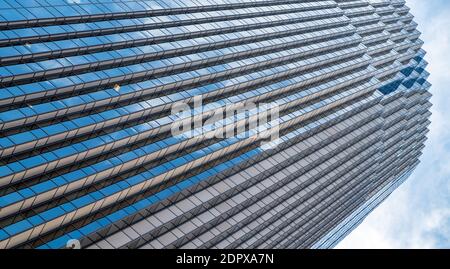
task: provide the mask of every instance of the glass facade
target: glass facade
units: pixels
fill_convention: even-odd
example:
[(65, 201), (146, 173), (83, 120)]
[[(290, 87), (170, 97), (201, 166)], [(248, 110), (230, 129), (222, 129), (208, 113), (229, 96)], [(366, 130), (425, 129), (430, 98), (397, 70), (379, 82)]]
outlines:
[[(405, 180), (418, 164), (428, 130), (430, 111), (428, 74), (420, 34), (404, 0), (143, 0), (0, 0), (0, 248), (67, 248), (74, 239), (84, 248), (329, 248), (334, 246)], [(270, 127), (277, 121), (279, 138), (275, 147), (266, 148), (251, 121), (240, 114), (224, 119), (225, 126), (231, 126), (236, 119), (245, 123), (248, 133), (231, 137), (213, 137), (202, 133), (192, 136), (173, 136), (170, 130), (178, 118), (170, 111), (178, 102), (193, 104), (198, 97), (202, 98), (201, 109), (192, 109), (191, 114), (202, 122), (212, 119), (216, 110), (235, 104), (276, 104), (280, 113), (265, 125)], [(204, 127), (213, 133), (215, 124)]]

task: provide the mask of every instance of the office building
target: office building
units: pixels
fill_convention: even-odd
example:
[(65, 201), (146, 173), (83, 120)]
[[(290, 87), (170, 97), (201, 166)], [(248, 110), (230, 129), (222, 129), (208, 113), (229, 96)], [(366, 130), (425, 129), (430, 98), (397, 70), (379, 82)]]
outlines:
[[(142, 0), (43, 0), (35, 1), (1, 0), (0, 8), (0, 248), (332, 248), (404, 181), (418, 165), (428, 130), (431, 104), (426, 60), (417, 26), (404, 0)], [(215, 111), (233, 104), (261, 106), (267, 104), (277, 108), (256, 130), (253, 109), (225, 116), (223, 120), (214, 120)], [(173, 105), (181, 102), (193, 108), (189, 112), (202, 126), (190, 135), (173, 135), (173, 127), (180, 115), (173, 113)], [(208, 136), (214, 129), (210, 121), (232, 127), (235, 136)], [(237, 121), (244, 125), (245, 133), (232, 125)], [(270, 130), (270, 137), (261, 135), (258, 130)], [(196, 98), (201, 98), (201, 106), (193, 106)]]

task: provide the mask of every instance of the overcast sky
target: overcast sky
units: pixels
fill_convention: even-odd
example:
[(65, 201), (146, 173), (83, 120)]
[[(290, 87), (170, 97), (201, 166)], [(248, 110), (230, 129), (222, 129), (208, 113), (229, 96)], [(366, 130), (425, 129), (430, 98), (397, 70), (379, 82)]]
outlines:
[(450, 86), (450, 0), (406, 0), (422, 34), (421, 38), (425, 43), (424, 49), (428, 52), (426, 59), (429, 63), (428, 70), (431, 74), (429, 81), (433, 84), (431, 91), (433, 95), (432, 101), (433, 105), (429, 138), (419, 167), (408, 181), (398, 189), (379, 207), (351, 234), (339, 244), (337, 248), (450, 248), (450, 98), (448, 93)]

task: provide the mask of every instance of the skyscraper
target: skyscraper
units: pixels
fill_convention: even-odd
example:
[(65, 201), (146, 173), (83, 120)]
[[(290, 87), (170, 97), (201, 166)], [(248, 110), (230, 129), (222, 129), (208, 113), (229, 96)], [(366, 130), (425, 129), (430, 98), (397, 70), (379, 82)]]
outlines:
[[(332, 248), (408, 177), (418, 164), (426, 137), (430, 107), (425, 56), (413, 18), (403, 0), (305, 0), (54, 0), (24, 1), (2, 0), (0, 8), (0, 248)], [(176, 113), (174, 107), (181, 104), (190, 108)], [(229, 114), (227, 109), (234, 105), (240, 108)]]

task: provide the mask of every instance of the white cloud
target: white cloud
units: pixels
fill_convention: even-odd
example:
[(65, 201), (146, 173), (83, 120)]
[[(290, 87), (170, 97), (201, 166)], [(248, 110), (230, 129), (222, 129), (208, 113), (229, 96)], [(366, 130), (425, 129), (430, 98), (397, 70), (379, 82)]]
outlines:
[(415, 16), (420, 30), (423, 34), (421, 38), (425, 41), (424, 49), (428, 52), (426, 59), (430, 64), (427, 69), (431, 74), (429, 81), (432, 83), (433, 103), (429, 140), (423, 156), (421, 164), (410, 179), (396, 191), (378, 208), (351, 234), (339, 244), (338, 248), (450, 248), (450, 96), (447, 91), (450, 84), (450, 2), (446, 0), (407, 0), (407, 4)]

